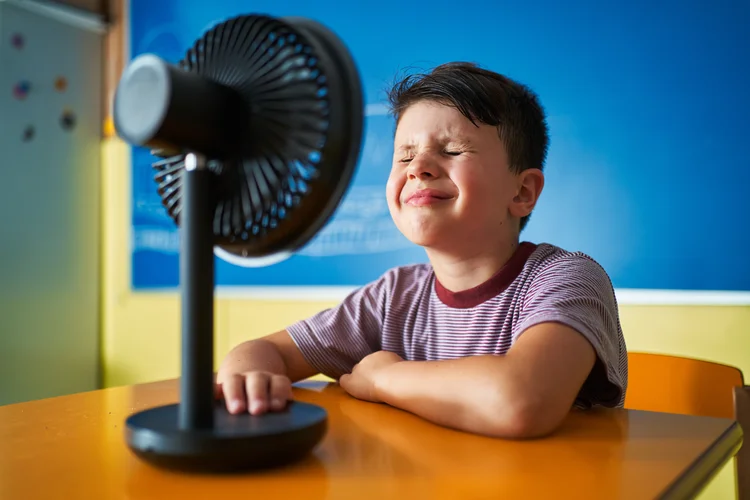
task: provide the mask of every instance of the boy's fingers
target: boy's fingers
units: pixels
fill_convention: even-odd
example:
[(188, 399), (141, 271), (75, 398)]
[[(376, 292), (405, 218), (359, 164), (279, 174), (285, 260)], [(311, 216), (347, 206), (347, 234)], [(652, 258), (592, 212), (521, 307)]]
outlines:
[(267, 373), (257, 372), (246, 374), (245, 383), (245, 387), (248, 399), (248, 409), (251, 414), (256, 415), (263, 413), (268, 409), (269, 402), (268, 401), (270, 378)]
[(230, 413), (235, 414), (243, 412), (247, 407), (247, 401), (245, 391), (245, 376), (238, 374), (234, 374), (227, 377), (222, 383), (222, 387), (227, 409)]
[(214, 377), (214, 394), (216, 399), (221, 399), (224, 397), (223, 384), (223, 377), (220, 378), (218, 373), (215, 373), (213, 379)]
[(275, 375), (271, 377), (270, 384), (270, 406), (272, 410), (280, 410), (284, 408), (288, 400), (292, 399), (291, 383), (288, 377), (279, 375)]

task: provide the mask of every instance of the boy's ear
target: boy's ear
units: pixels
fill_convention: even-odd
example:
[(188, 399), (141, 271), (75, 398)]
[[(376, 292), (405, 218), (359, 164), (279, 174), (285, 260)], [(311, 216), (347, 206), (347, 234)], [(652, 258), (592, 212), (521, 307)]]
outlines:
[(517, 175), (518, 182), (516, 195), (511, 202), (509, 209), (512, 216), (520, 218), (527, 216), (532, 212), (544, 187), (544, 173), (539, 169), (532, 168), (523, 171)]

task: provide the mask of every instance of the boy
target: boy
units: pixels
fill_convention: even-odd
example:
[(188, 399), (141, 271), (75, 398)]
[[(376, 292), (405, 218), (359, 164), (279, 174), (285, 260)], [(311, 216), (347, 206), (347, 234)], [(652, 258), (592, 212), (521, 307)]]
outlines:
[(322, 373), (338, 380), (342, 388), (355, 398), (389, 404), (418, 415), (437, 424), (477, 434), (508, 438), (540, 437), (555, 430), (572, 407), (622, 406), (627, 383), (627, 356), (612, 285), (606, 272), (589, 257), (547, 244), (519, 243), (519, 236), (543, 189), (548, 136), (545, 114), (532, 91), (508, 78), (465, 62), (440, 65), (428, 74), (408, 77), (395, 85), (389, 96), (396, 122), (393, 163), (386, 192), (390, 212), (399, 230), (413, 242), (425, 248), (430, 264), (406, 266), (389, 270), (382, 277), (352, 293), (341, 304), (270, 336), (238, 345), (226, 357), (217, 375), (217, 391), (223, 395), (230, 413), (280, 411), (291, 396), (291, 382)]

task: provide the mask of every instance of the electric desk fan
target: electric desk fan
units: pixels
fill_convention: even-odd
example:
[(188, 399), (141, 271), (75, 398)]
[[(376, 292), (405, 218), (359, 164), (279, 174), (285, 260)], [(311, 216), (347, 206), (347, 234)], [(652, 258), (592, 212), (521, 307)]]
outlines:
[(180, 269), (182, 337), (180, 403), (145, 410), (130, 416), (126, 423), (126, 442), (135, 455), (154, 465), (186, 471), (223, 472), (280, 466), (302, 458), (322, 440), (327, 428), (327, 412), (318, 406), (292, 401), (285, 411), (258, 416), (230, 414), (213, 394), (213, 342), (214, 254), (253, 266), (281, 260), (308, 242), (328, 221), (349, 186), (359, 157), (363, 124), (363, 98), (358, 71), (345, 45), (323, 25), (307, 18), (275, 18), (264, 15), (242, 15), (210, 28), (174, 67), (150, 53), (135, 58), (124, 71), (115, 94), (114, 121), (118, 135), (131, 144), (147, 147), (160, 159), (153, 164), (158, 192), (164, 206), (181, 231)]

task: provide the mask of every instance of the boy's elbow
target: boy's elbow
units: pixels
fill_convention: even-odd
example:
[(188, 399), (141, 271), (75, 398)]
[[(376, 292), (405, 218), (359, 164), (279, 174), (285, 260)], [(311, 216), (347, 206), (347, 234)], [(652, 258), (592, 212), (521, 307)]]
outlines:
[(499, 401), (492, 410), (486, 421), (487, 427), (485, 434), (494, 437), (510, 439), (530, 439), (543, 437), (555, 431), (563, 423), (566, 413), (557, 411), (548, 407), (542, 402), (533, 401), (529, 398), (514, 398), (514, 401)]

